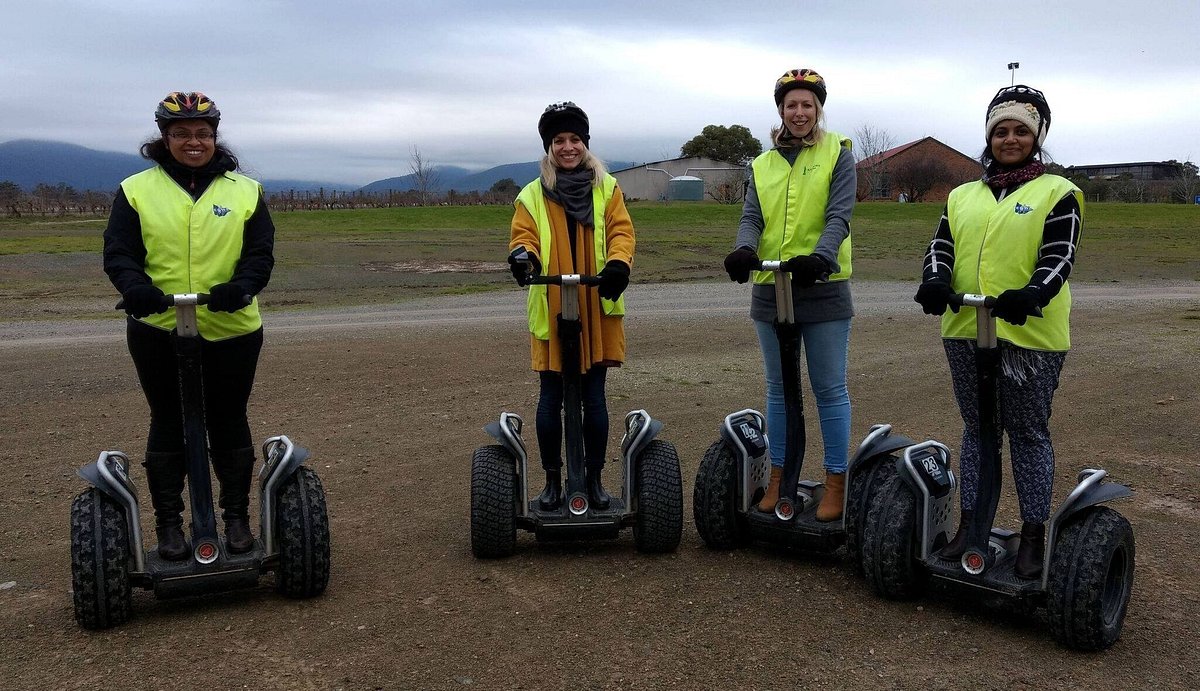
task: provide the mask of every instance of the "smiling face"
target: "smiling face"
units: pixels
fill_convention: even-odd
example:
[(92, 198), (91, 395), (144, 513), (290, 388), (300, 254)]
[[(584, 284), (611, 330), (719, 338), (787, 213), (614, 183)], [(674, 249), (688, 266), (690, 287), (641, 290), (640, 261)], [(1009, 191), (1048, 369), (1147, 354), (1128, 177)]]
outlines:
[(1016, 166), (1026, 161), (1032, 153), (1036, 139), (1035, 134), (1024, 124), (1016, 120), (1002, 120), (993, 128), (990, 139), (990, 148), (993, 159), (1000, 165), (1008, 167)]
[(215, 132), (209, 121), (199, 119), (172, 121), (164, 134), (168, 149), (174, 159), (183, 165), (196, 168), (203, 167), (211, 161), (215, 153)]
[(815, 93), (805, 88), (794, 88), (786, 93), (780, 107), (782, 119), (792, 136), (803, 139), (811, 133), (819, 117), (818, 99)]
[(565, 170), (574, 170), (582, 161), (586, 148), (579, 135), (569, 132), (564, 132), (556, 135), (551, 142), (551, 154), (554, 164), (559, 168)]

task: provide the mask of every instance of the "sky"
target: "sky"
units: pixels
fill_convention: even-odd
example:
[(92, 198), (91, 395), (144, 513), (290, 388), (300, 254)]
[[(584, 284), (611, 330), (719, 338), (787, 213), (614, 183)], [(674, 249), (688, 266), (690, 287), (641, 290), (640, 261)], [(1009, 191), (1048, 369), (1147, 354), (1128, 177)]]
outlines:
[(39, 0), (7, 4), (0, 12), (0, 141), (33, 138), (70, 142), (94, 149), (134, 153), (142, 140), (156, 133), (152, 110), (169, 91), (204, 91), (222, 110), (221, 134), (256, 177), (362, 184), (411, 172), (413, 151), (432, 164), (478, 169), (540, 157), (536, 120), (548, 103), (572, 99), (590, 115), (592, 151), (605, 160), (644, 162), (671, 158), (706, 125), (744, 125), (765, 142), (778, 119), (772, 96), (775, 79), (789, 68), (815, 68), (827, 81), (826, 128), (851, 136), (864, 125), (885, 131), (897, 146), (930, 135), (973, 157), (983, 149), (985, 109), (995, 90), (1015, 80), (1045, 91), (1053, 114), (1045, 150), (1062, 165), (1200, 159), (1200, 0), (989, 2), (971, 0), (890, 2), (646, 0), (583, 3), (325, 0), (213, 0), (182, 4), (142, 0)]

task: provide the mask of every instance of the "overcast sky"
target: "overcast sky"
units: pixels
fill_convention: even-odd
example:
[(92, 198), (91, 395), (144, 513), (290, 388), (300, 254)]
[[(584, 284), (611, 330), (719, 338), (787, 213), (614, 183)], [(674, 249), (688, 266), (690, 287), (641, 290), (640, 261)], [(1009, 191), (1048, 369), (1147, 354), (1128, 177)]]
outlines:
[(540, 156), (536, 120), (548, 102), (572, 99), (590, 114), (593, 150), (604, 159), (644, 162), (676, 157), (681, 145), (709, 124), (743, 124), (764, 142), (777, 119), (772, 96), (774, 80), (788, 68), (811, 67), (826, 77), (828, 128), (850, 135), (863, 124), (887, 130), (898, 144), (931, 135), (973, 157), (983, 148), (984, 109), (997, 88), (1010, 83), (1009, 61), (1021, 63), (1015, 79), (1045, 91), (1054, 115), (1046, 150), (1063, 165), (1200, 158), (1200, 1), (976, 2), (972, 0), (889, 2), (754, 1), (480, 2), (213, 0), (182, 4), (145, 0), (42, 0), (7, 3), (0, 13), (0, 141), (22, 138), (54, 139), (103, 150), (134, 152), (141, 140), (155, 132), (151, 113), (159, 99), (171, 90), (203, 90), (223, 111), (222, 133), (255, 176), (360, 183), (408, 173), (413, 148), (434, 163), (479, 169)]

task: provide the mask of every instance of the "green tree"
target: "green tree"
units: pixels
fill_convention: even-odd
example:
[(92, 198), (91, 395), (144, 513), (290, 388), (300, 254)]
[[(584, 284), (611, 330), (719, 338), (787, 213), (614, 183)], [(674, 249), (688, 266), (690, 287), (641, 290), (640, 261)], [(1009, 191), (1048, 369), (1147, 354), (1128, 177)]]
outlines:
[(521, 188), (517, 184), (512, 178), (505, 178), (496, 181), (489, 189), (488, 192), (495, 195), (508, 198), (515, 198), (519, 193)]
[(744, 166), (762, 152), (762, 143), (744, 126), (735, 124), (728, 127), (717, 125), (707, 125), (700, 133), (682, 146), (680, 152), (683, 157), (705, 157)]

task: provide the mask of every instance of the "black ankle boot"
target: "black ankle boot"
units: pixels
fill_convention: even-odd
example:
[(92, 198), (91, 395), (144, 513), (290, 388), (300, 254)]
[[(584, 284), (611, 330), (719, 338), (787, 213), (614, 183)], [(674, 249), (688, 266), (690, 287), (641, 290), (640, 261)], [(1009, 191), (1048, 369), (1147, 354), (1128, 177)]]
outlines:
[(146, 470), (148, 486), (156, 520), (157, 552), (164, 559), (172, 561), (184, 560), (191, 550), (183, 534), (181, 513), (184, 507), (182, 495), (186, 473), (184, 454), (180, 452), (148, 452), (142, 465)]
[(1022, 526), (1014, 571), (1017, 576), (1024, 579), (1034, 579), (1041, 575), (1044, 556), (1044, 523), (1024, 522)]
[(212, 465), (220, 483), (219, 504), (225, 526), (226, 543), (231, 553), (238, 554), (248, 552), (253, 548), (255, 541), (249, 525), (249, 492), (253, 477), (253, 470), (256, 459), (253, 446), (237, 449), (211, 453)]
[(586, 477), (586, 486), (589, 502), (592, 508), (600, 510), (605, 510), (609, 508), (611, 497), (605, 490), (601, 483), (601, 468), (593, 468), (587, 470)]
[(537, 499), (539, 507), (543, 510), (548, 511), (558, 509), (562, 502), (561, 470), (546, 470), (546, 483), (545, 487)]
[(943, 559), (952, 560), (958, 560), (966, 552), (968, 529), (973, 517), (973, 510), (961, 510), (959, 524), (955, 534), (949, 543), (940, 551), (940, 555)]

